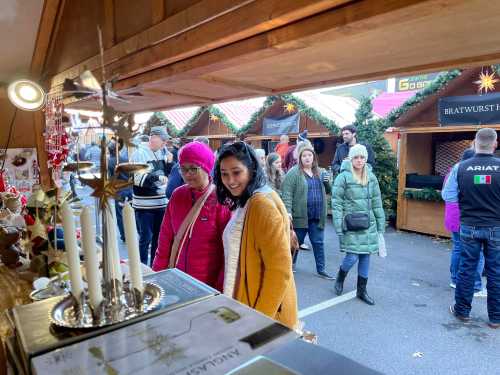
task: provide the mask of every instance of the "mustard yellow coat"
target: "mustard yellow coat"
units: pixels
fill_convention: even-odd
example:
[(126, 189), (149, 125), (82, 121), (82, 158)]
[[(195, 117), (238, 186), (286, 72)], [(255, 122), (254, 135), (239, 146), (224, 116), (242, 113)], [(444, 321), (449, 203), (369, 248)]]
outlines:
[(242, 303), (247, 305), (293, 329), (297, 323), (297, 302), (296, 291), (292, 269), (292, 260), (290, 250), (290, 240), (289, 219), (285, 206), (277, 194), (269, 189), (271, 191), (263, 193), (257, 192), (249, 199), (242, 236), (239, 269), (240, 269), (235, 298)]

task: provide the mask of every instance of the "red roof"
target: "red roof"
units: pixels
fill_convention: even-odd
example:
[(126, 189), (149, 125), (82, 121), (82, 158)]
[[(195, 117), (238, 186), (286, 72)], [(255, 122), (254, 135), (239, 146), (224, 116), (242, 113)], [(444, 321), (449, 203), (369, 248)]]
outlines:
[(378, 96), (372, 101), (373, 111), (376, 114), (381, 117), (385, 117), (392, 110), (399, 107), (407, 100), (411, 97), (415, 95), (417, 91), (402, 91), (404, 92), (386, 93), (387, 92), (382, 93)]
[(247, 124), (254, 113), (258, 111), (263, 105), (266, 99), (267, 98), (263, 97), (256, 98), (236, 101), (227, 102), (214, 105), (225, 114), (231, 123), (238, 128), (240, 128)]
[(184, 108), (176, 109), (162, 112), (165, 117), (179, 130), (183, 128), (193, 117), (199, 108), (200, 107), (186, 107)]

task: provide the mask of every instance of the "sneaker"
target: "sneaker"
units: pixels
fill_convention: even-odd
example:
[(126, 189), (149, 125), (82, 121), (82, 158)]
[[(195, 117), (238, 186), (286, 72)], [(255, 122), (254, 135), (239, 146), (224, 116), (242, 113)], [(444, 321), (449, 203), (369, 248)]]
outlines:
[(493, 329), (499, 329), (500, 327), (500, 323), (498, 323), (488, 322), (488, 326)]
[(320, 271), (322, 272), (318, 272), (318, 277), (319, 277), (329, 280), (335, 280), (335, 278), (324, 271)]
[(487, 290), (485, 289), (481, 289), (483, 290), (477, 291), (474, 293), (474, 297), (485, 298), (487, 297)]
[(450, 285), (449, 283), (450, 288), (456, 289), (456, 283), (451, 282)]
[(300, 245), (300, 249), (303, 250), (309, 251), (311, 250), (309, 246), (307, 244), (303, 243), (304, 244)]
[(450, 305), (449, 310), (452, 315), (459, 320), (465, 323), (470, 322), (470, 317), (460, 316), (462, 315), (457, 314), (455, 310), (454, 305)]

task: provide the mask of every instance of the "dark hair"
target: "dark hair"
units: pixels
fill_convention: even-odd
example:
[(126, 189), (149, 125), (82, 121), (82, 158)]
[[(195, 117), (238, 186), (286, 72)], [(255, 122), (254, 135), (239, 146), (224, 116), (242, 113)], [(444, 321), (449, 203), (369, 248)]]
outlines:
[(277, 152), (273, 152), (269, 153), (266, 159), (266, 171), (268, 183), (277, 190), (280, 190), (284, 175), (282, 168), (276, 169), (273, 164), (273, 163), (281, 157)]
[[(223, 146), (219, 151), (214, 170), (214, 183), (216, 187), (217, 199), (222, 204), (228, 205), (230, 210), (234, 210), (239, 207), (243, 207), (255, 191), (266, 184), (266, 180), (265, 175), (251, 146), (248, 145), (243, 142), (237, 142)], [(234, 157), (241, 162), (248, 168), (250, 175), (250, 180), (246, 188), (243, 192), (241, 196), (235, 198), (223, 184), (220, 168), (221, 161), (229, 157)]]
[(343, 127), (342, 126), (342, 131), (346, 131), (345, 130), (349, 131), (353, 134), (355, 134), (357, 131), (356, 126), (355, 126), (351, 124), (352, 125), (347, 125)]

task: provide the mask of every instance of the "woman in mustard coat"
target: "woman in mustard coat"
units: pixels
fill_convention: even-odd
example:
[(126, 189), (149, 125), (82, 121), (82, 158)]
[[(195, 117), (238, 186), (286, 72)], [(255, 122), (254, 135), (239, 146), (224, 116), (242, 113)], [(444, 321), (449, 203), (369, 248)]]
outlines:
[(297, 302), (295, 285), (292, 270), (292, 261), (290, 249), (290, 225), (287, 212), (277, 193), (267, 186), (265, 176), (251, 147), (242, 142), (237, 142), (221, 148), (214, 172), (214, 179), (219, 203), (227, 204), (234, 213), (223, 234), (223, 240), (225, 256), (224, 294), (230, 296), (291, 328), (295, 328), (297, 323)]

